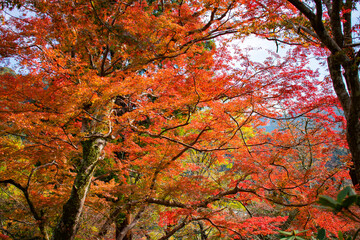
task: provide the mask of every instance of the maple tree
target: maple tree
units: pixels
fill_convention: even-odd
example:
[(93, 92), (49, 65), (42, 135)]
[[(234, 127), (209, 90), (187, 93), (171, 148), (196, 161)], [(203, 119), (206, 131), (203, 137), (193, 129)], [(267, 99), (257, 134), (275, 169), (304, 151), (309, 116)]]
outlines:
[[(342, 162), (328, 166), (339, 147), (346, 147), (341, 132), (332, 127), (342, 120), (335, 111), (336, 102), (332, 95), (329, 83), (319, 80), (316, 72), (307, 68), (307, 58), (295, 58), (302, 53), (298, 48), (291, 51), (285, 59), (274, 54), (261, 63), (252, 62), (247, 53), (241, 49), (231, 52), (223, 36), (234, 33), (240, 36), (256, 30), (256, 14), (247, 3), (239, 1), (70, 1), (6, 1), (2, 3), (0, 56), (2, 62), (17, 62), (16, 74), (3, 72), (0, 76), (1, 148), (1, 232), (15, 239), (37, 237), (44, 239), (107, 238), (112, 234), (117, 239), (141, 238), (160, 239), (197, 234), (202, 238), (241, 239), (251, 236), (272, 234), (278, 229), (284, 230), (301, 224), (306, 228), (324, 227), (334, 235), (341, 228), (349, 231), (355, 227), (352, 223), (342, 227), (343, 219), (330, 213), (319, 214), (320, 210), (313, 206), (319, 194), (334, 195), (346, 177)], [(278, 119), (278, 128), (271, 132), (265, 131), (266, 118)], [(17, 18), (9, 9), (15, 5), (19, 6)], [(333, 224), (325, 226), (325, 218), (332, 218)], [(316, 95), (309, 93), (308, 88), (317, 91)]]
[[(360, 82), (358, 74), (359, 58), (358, 42), (359, 34), (359, 25), (357, 17), (357, 1), (348, 0), (344, 1), (340, 0), (329, 1), (325, 0), (304, 1), (296, 0), (289, 0), (287, 1), (270, 1), (254, 4), (250, 8), (259, 10), (259, 16), (265, 12), (271, 13), (265, 17), (259, 17), (259, 22), (257, 26), (252, 26), (257, 35), (276, 42), (277, 46), (281, 45), (296, 46), (309, 56), (318, 57), (321, 61), (325, 60), (333, 87), (342, 109), (346, 120), (346, 137), (352, 158), (352, 166), (349, 166), (351, 178), (354, 185), (359, 184), (360, 174), (360, 146), (359, 142), (360, 130), (359, 114), (360, 112)], [(260, 22), (264, 22), (264, 26), (259, 28)], [(307, 56), (299, 55), (299, 58)]]

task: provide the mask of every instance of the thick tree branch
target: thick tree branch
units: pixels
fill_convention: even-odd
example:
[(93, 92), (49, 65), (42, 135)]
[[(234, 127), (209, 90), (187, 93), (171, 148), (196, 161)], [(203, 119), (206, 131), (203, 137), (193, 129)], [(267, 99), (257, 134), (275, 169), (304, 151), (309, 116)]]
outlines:
[(343, 81), (343, 78), (341, 72), (341, 67), (340, 63), (337, 62), (335, 57), (334, 56), (330, 56), (327, 60), (331, 78), (332, 80), (334, 89), (342, 107), (344, 111), (345, 115), (345, 116), (349, 114), (350, 106), (350, 97)]
[(178, 231), (187, 225), (189, 221), (188, 222), (188, 217), (185, 217), (183, 221), (168, 232), (162, 237), (158, 239), (160, 240), (164, 240), (168, 239)]
[(330, 21), (332, 32), (333, 32), (333, 36), (337, 44), (342, 48), (344, 43), (344, 37), (342, 31), (340, 15), (341, 7), (341, 0), (334, 0), (332, 6), (332, 10), (330, 13)]
[(317, 35), (323, 44), (333, 53), (334, 53), (338, 52), (342, 50), (340, 46), (330, 37), (322, 21), (322, 9), (321, 2), (320, 0), (316, 0), (316, 8), (317, 10), (316, 15), (304, 4), (301, 1), (297, 0), (288, 0), (288, 3), (289, 2), (294, 6), (309, 19), (310, 22)]
[(145, 205), (143, 206), (142, 206), (130, 224), (125, 227), (121, 232), (119, 238), (118, 236), (117, 240), (123, 240), (128, 232), (129, 231), (135, 226), (140, 219), (147, 206)]
[[(353, 1), (351, 0), (346, 0), (346, 2), (344, 8), (345, 11), (343, 15), (344, 20), (343, 24), (344, 40), (345, 44), (347, 45), (351, 45), (352, 43), (352, 23), (351, 18), (353, 5)], [(351, 53), (353, 56), (353, 49), (351, 49), (352, 53)]]
[(172, 200), (167, 200), (151, 198), (147, 198), (145, 201), (148, 203), (156, 204), (169, 207), (184, 208), (190, 208), (190, 205), (189, 205), (179, 202)]
[(316, 22), (318, 23), (322, 23), (323, 12), (322, 9), (322, 4), (321, 0), (314, 0), (316, 5)]
[[(35, 219), (36, 220), (40, 222), (43, 222), (42, 216), (37, 212), (33, 203), (30, 198), (28, 190), (29, 185), (26, 186), (28, 187), (24, 187), (19, 183), (12, 179), (9, 179), (5, 180), (0, 180), (0, 184), (2, 183), (6, 184), (10, 184), (14, 186), (20, 190), (23, 194), (29, 207), (30, 211)], [(43, 230), (40, 231), (43, 232)]]
[(302, 13), (311, 21), (315, 21), (316, 17), (316, 16), (305, 4), (298, 0), (288, 0), (288, 2), (289, 2), (293, 5)]

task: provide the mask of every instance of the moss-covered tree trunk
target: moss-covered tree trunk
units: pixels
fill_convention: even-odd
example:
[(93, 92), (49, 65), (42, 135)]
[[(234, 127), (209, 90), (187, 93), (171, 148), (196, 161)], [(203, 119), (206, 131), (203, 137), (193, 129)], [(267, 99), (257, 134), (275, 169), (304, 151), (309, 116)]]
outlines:
[(55, 240), (70, 240), (74, 239), (77, 231), (84, 204), (90, 185), (94, 172), (96, 166), (106, 142), (103, 138), (97, 138), (82, 142), (83, 150), (83, 159), (77, 174), (72, 188), (71, 195), (69, 199), (63, 207), (62, 216), (57, 226), (54, 231), (52, 239)]

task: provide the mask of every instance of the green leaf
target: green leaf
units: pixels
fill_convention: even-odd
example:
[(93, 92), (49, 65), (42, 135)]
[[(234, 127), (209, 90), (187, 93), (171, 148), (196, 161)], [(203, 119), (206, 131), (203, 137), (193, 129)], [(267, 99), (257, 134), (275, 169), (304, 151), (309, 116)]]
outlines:
[(336, 209), (336, 208), (338, 204), (339, 203), (332, 198), (331, 197), (322, 195), (323, 196), (320, 196), (318, 201), (322, 206), (329, 207), (335, 209)]
[(345, 208), (347, 208), (357, 201), (358, 197), (359, 196), (353, 195), (352, 195), (348, 197), (344, 200), (343, 199), (342, 206)]
[(325, 239), (326, 233), (325, 229), (321, 228), (320, 230), (319, 228), (317, 235), (317, 239), (321, 240)]
[(354, 195), (352, 188), (349, 186), (346, 187), (340, 191), (338, 195), (337, 196), (337, 200), (338, 202), (342, 202), (348, 194), (349, 195)]
[(345, 188), (339, 192), (337, 196), (337, 200), (338, 202), (342, 202), (348, 194), (348, 188)]
[(339, 240), (343, 240), (344, 239), (343, 234), (341, 231), (338, 231), (338, 238)]
[(284, 235), (288, 236), (292, 236), (293, 234), (293, 232), (289, 232), (278, 230), (278, 232)]
[(309, 230), (305, 230), (299, 231), (300, 230), (298, 230), (292, 231), (296, 234), (295, 235), (306, 232)]

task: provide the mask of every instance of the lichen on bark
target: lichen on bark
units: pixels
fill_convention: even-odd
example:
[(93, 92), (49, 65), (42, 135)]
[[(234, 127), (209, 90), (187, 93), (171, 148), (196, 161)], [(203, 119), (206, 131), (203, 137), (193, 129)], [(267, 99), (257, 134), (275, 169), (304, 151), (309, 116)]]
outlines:
[(83, 151), (83, 158), (79, 169), (74, 182), (71, 193), (70, 197), (63, 207), (63, 214), (59, 222), (54, 231), (52, 239), (55, 240), (70, 240), (74, 239), (77, 231), (79, 222), (84, 204), (97, 163), (100, 158), (101, 154), (106, 142), (103, 138), (97, 138), (93, 139), (82, 141)]

